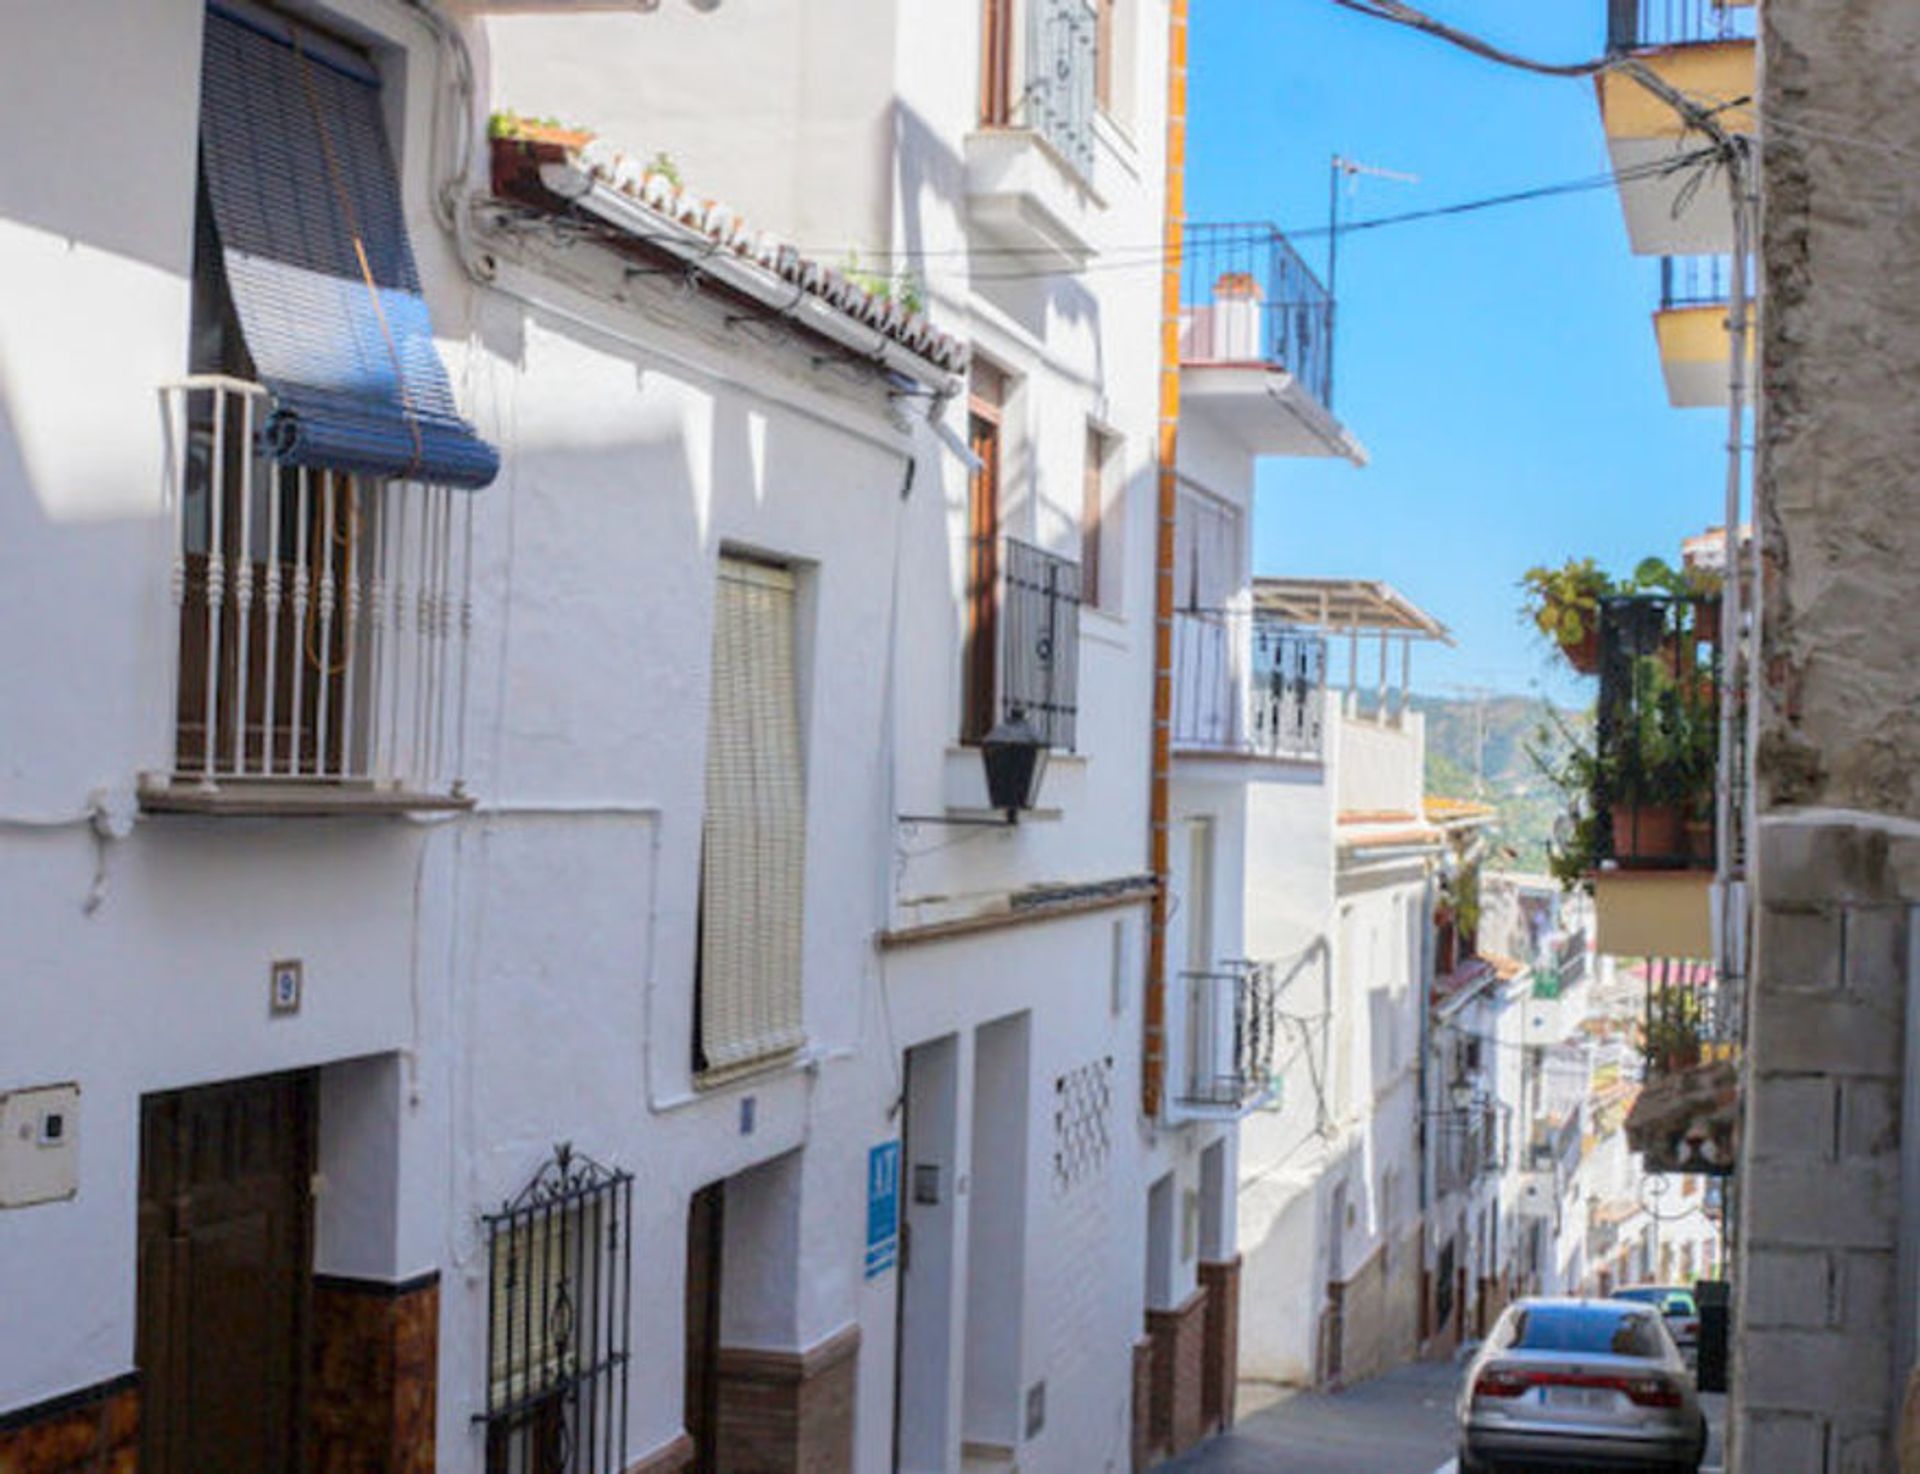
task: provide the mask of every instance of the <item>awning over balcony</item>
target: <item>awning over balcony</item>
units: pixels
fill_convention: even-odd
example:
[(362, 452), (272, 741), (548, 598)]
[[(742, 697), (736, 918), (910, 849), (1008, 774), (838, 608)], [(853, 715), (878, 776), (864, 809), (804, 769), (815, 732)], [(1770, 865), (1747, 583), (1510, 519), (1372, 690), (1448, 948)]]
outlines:
[(256, 376), (275, 397), (263, 434), (269, 453), (285, 463), (476, 489), (496, 475), (499, 455), (459, 415), (446, 369), (439, 356), (404, 221), (398, 180), (385, 135), (378, 76), (365, 57), (237, 0), (214, 0), (207, 13), (201, 121), (202, 169), (232, 300)]

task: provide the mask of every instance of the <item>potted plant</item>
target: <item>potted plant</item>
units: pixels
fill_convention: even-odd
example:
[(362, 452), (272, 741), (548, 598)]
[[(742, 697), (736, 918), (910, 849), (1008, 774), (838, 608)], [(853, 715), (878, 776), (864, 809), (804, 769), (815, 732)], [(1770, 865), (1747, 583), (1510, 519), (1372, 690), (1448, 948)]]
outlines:
[(1651, 1074), (1673, 1074), (1697, 1066), (1703, 1058), (1703, 1028), (1697, 999), (1688, 991), (1669, 991), (1651, 1008), (1644, 1026), (1644, 1052)]
[(1597, 672), (1599, 660), (1599, 599), (1614, 591), (1614, 583), (1591, 558), (1570, 559), (1559, 568), (1536, 566), (1527, 570), (1520, 584), (1526, 596), (1523, 610), (1541, 632), (1556, 643), (1575, 670), (1590, 675)]
[(500, 110), (489, 115), (488, 135), (491, 140), (550, 145), (564, 150), (577, 151), (583, 148), (597, 136), (592, 130), (564, 124), (552, 117), (524, 117), (510, 110)]
[(1711, 699), (1700, 691), (1698, 681), (1677, 679), (1662, 651), (1633, 657), (1629, 689), (1620, 698), (1608, 739), (1598, 761), (1596, 793), (1606, 805), (1612, 833), (1612, 859), (1685, 861), (1691, 857), (1688, 825), (1710, 815), (1718, 743)]

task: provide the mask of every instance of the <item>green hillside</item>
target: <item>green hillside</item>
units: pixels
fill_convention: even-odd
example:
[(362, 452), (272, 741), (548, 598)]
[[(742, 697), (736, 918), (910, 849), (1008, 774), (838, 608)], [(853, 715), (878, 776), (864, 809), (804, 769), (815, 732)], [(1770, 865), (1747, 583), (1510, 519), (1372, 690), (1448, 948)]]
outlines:
[[(1548, 839), (1562, 810), (1561, 796), (1538, 770), (1529, 753), (1543, 728), (1553, 734), (1548, 705), (1539, 698), (1491, 695), (1483, 698), (1437, 698), (1414, 696), (1414, 706), (1427, 717), (1427, 790), (1438, 795), (1482, 800), (1500, 812), (1494, 843), (1506, 851), (1499, 862), (1505, 867), (1544, 871)], [(1563, 710), (1558, 714), (1569, 729), (1580, 733), (1588, 727), (1588, 714)], [(1561, 743), (1551, 734), (1544, 747), (1552, 754)]]

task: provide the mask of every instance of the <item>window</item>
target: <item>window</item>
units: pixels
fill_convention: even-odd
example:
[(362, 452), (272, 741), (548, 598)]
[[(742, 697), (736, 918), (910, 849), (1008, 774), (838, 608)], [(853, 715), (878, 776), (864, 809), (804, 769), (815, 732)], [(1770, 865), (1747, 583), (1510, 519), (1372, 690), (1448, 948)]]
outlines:
[(1112, 484), (1119, 465), (1118, 438), (1089, 423), (1086, 438), (1081, 524), (1081, 590), (1083, 603), (1110, 613), (1121, 609), (1121, 518), (1114, 500)]
[(1011, 385), (1006, 374), (978, 355), (973, 360), (969, 406), (969, 444), (977, 463), (970, 479), (966, 556), (966, 614), (962, 660), (961, 741), (980, 742), (1000, 720), (1017, 716), (1030, 723), (1049, 748), (1073, 749), (1076, 732), (1081, 569), (1077, 563), (1006, 535), (1003, 516), (1002, 447), (1003, 416)]
[[(227, 782), (317, 780), (414, 793), (458, 787), (458, 706), (470, 617), (467, 554), (472, 491), (493, 479), (498, 457), (458, 415), (422, 294), (384, 128), (379, 75), (361, 52), (243, 0), (221, 0), (206, 12), (191, 306), (190, 377), (164, 390), (167, 455), (178, 519), (171, 577), (179, 613), (175, 778), (203, 793)], [(289, 210), (287, 200), (325, 201), (323, 210)]]
[(803, 1040), (801, 980), (805, 842), (805, 800), (795, 667), (795, 584), (791, 571), (736, 557), (722, 557), (717, 584), (703, 838), (694, 1050), (696, 1070), (707, 1079), (748, 1068), (797, 1048)]
[(1013, 88), (1013, 0), (982, 0), (982, 37), (980, 57), (981, 80), (980, 93), (980, 122), (982, 127), (1006, 127), (1012, 120)]
[(1001, 434), (1008, 379), (994, 365), (976, 356), (970, 373), (968, 445), (978, 463), (970, 476), (969, 493), (966, 647), (964, 652), (962, 740), (977, 743), (994, 725), (999, 621), (999, 565), (1001, 522)]
[(1183, 611), (1217, 613), (1226, 609), (1245, 583), (1242, 573), (1239, 511), (1232, 505), (1192, 486), (1181, 485), (1176, 502), (1175, 549), (1176, 608)]
[(1095, 92), (1098, 105), (1102, 111), (1110, 114), (1114, 111), (1117, 31), (1116, 18), (1117, 0), (1093, 0), (1096, 11), (1096, 26), (1095, 47), (1096, 59)]
[(631, 1300), (632, 1176), (591, 1162), (563, 1144), (520, 1193), (484, 1220), (488, 1256), (487, 1381), (484, 1411), (487, 1474), (618, 1474), (625, 1454), (612, 1430), (626, 1425), (628, 1344), (626, 1308)]

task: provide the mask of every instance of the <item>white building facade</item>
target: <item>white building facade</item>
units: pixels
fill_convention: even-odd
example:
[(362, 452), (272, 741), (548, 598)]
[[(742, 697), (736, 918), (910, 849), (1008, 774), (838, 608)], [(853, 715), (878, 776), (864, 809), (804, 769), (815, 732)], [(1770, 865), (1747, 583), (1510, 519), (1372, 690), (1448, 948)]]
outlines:
[[(464, 6), (97, 0), (18, 27), (0, 108), (40, 165), (0, 181), (0, 265), (32, 288), (0, 303), (7, 765), (0, 773), (0, 873), (16, 920), (0, 950), (17, 985), (0, 1046), (0, 1092), (37, 1150), (0, 1168), (0, 1303), (35, 1334), (0, 1336), (0, 1447), (74, 1427), (158, 1470), (293, 1467), (291, 1460), (448, 1469), (1124, 1469), (1230, 1418), (1236, 1107), (1141, 1118), (1152, 622), (1155, 295), (1146, 277), (1079, 268), (1161, 229), (1167, 14), (1162, 0), (940, 8)], [(1045, 771), (1013, 824), (987, 787), (981, 742), (1004, 730)], [(1236, 956), (1231, 901), (1174, 938), (1197, 957)], [(255, 1369), (245, 1400), (210, 1394), (209, 1366)], [(51, 123), (105, 74), (119, 82), (80, 122)]]

